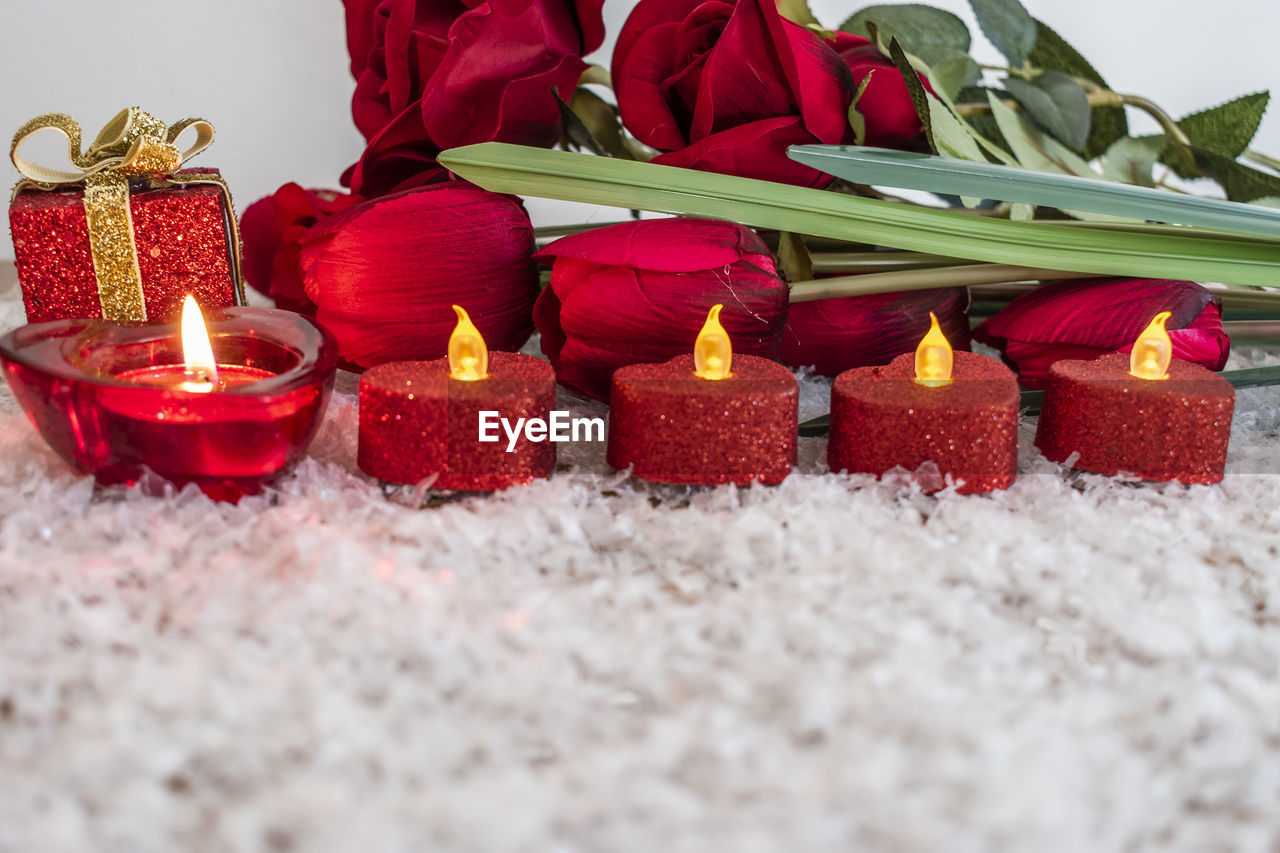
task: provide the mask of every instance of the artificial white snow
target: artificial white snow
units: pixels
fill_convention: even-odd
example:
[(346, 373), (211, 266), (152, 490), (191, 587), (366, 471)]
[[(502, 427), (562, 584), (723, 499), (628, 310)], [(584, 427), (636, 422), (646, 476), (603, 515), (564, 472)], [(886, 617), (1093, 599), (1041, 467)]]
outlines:
[[(666, 489), (632, 482), (606, 469), (601, 445), (564, 446), (554, 479), (488, 497), (448, 499), (410, 488), (385, 489), (355, 471), (355, 380), (344, 376), (311, 457), (270, 495), (221, 506), (190, 490), (157, 499), (126, 490), (96, 491), (48, 451), (5, 391), (0, 404), (0, 851), (336, 850), (401, 851), (1113, 850), (1135, 848), (1274, 850), (1280, 835), (1280, 408), (1272, 388), (1240, 393), (1227, 479), (1217, 487), (1139, 484), (1066, 472), (1038, 456), (1025, 418), (1019, 481), (993, 496), (923, 495), (906, 487), (823, 473), (824, 440), (802, 439), (801, 470), (776, 488)], [(805, 378), (802, 418), (825, 411), (825, 382)], [(8, 329), (22, 321), (12, 290), (0, 315)], [(577, 413), (603, 408), (565, 397)]]

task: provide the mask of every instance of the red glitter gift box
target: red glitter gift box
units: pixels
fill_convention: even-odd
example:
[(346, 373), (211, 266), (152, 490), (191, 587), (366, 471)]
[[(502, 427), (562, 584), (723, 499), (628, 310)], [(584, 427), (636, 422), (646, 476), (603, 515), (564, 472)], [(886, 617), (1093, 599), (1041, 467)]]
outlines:
[[(80, 128), (72, 119), (59, 115), (41, 116), (18, 130), (10, 156), (25, 179), (16, 187), (9, 210), (17, 270), (29, 322), (100, 317), (122, 322), (163, 322), (177, 318), (185, 295), (191, 293), (204, 309), (243, 304), (237, 226), (229, 192), (217, 171), (175, 168), (212, 141), (212, 127), (199, 120), (188, 120), (171, 128), (135, 108), (117, 115), (85, 152), (80, 152)], [(63, 133), (70, 143), (71, 159), (81, 172), (56, 171), (25, 160), (19, 153), (20, 143), (37, 132), (50, 129)], [(194, 146), (181, 153), (173, 140), (193, 126), (198, 135)]]

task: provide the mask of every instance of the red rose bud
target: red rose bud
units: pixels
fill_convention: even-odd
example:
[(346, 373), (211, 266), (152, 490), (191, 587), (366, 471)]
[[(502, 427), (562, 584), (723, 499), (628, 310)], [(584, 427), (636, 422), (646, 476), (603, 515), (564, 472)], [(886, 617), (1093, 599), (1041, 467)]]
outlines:
[(315, 307), (306, 296), (298, 261), (302, 237), (308, 229), (328, 217), (362, 201), (358, 196), (327, 190), (307, 190), (293, 182), (279, 188), (273, 195), (259, 200), (247, 208), (241, 220), (244, 278), (250, 286), (274, 300), (278, 307), (312, 315)]
[(1109, 353), (1129, 352), (1140, 333), (1160, 311), (1172, 312), (1166, 324), (1175, 358), (1199, 364), (1214, 371), (1222, 370), (1229, 354), (1229, 340), (1221, 325), (1221, 300), (1205, 288), (1188, 281), (1135, 279), (1085, 279), (1054, 282), (1022, 295), (974, 330), (974, 338), (1001, 350), (1006, 361), (1018, 372), (1020, 380), (1027, 388), (1044, 388), (1051, 364), (1063, 359), (1093, 359)]
[(781, 360), (792, 366), (811, 366), (821, 375), (834, 376), (850, 368), (887, 364), (899, 355), (915, 351), (930, 324), (929, 313), (933, 312), (953, 349), (968, 350), (970, 335), (967, 315), (968, 295), (964, 287), (867, 295), (795, 303), (790, 306), (781, 346)]
[(653, 162), (816, 187), (830, 183), (831, 177), (789, 159), (785, 151), (790, 144), (842, 143), (850, 133), (847, 115), (854, 88), (849, 70), (829, 43), (817, 34), (781, 17), (773, 0), (738, 0), (734, 2), (701, 2), (697, 0), (640, 0), (629, 16), (619, 36), (612, 61), (613, 80), (622, 120), (639, 140), (664, 152)]
[[(891, 60), (883, 55), (877, 47), (862, 37), (840, 32), (836, 32), (834, 46), (851, 71), (856, 89), (867, 77), (871, 78), (855, 107), (865, 120), (866, 132), (864, 145), (900, 149), (917, 149), (923, 145), (923, 128), (903, 77)], [(932, 93), (932, 87), (923, 75), (917, 75), (925, 88)]]
[[(601, 0), (482, 0), (447, 8), (428, 0), (345, 0), (348, 46), (356, 87), (351, 107), (356, 126), (371, 144), (361, 162), (364, 184), (353, 174), (351, 186), (368, 195), (410, 187), (414, 162), (432, 161), (440, 149), (491, 140), (550, 147), (559, 137), (559, 110), (551, 91), (555, 87), (567, 98), (574, 90), (585, 65), (580, 56), (598, 48), (604, 38)], [(384, 156), (393, 159), (392, 165), (370, 162)], [(389, 140), (384, 132), (395, 125)]]
[(302, 237), (300, 261), (306, 295), (317, 307), (315, 318), (336, 336), (343, 360), (362, 369), (391, 361), (436, 359), (446, 355), (448, 339), (457, 322), (451, 304), (464, 306), (492, 350), (518, 350), (532, 334), (531, 310), (537, 291), (537, 274), (530, 257), (534, 246), (532, 226), (522, 206), (511, 197), (492, 193), (457, 181), (403, 192), (356, 205), (316, 225)]
[(787, 311), (788, 287), (778, 276), (769, 250), (754, 232), (733, 223), (693, 219), (667, 219), (632, 222), (593, 230), (555, 241), (535, 257), (553, 262), (551, 284), (543, 291), (535, 308), (535, 322), (542, 335), (541, 347), (556, 369), (560, 384), (587, 396), (607, 401), (613, 372), (624, 365), (665, 361), (690, 352), (711, 306), (723, 302), (720, 320), (729, 335), (735, 352), (772, 358), (776, 355)]

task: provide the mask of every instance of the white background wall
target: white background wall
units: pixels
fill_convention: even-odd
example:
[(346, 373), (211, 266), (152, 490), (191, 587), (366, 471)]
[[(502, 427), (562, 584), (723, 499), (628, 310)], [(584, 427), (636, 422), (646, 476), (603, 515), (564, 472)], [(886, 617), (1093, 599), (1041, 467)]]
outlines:
[[(349, 121), (350, 89), (340, 0), (126, 0), (2, 0), (0, 12), (0, 137), (7, 138), (20, 124), (39, 113), (61, 111), (79, 118), (89, 137), (122, 107), (137, 104), (168, 121), (196, 114), (214, 122), (218, 141), (195, 163), (221, 167), (241, 208), (290, 179), (309, 186), (336, 186), (339, 174), (359, 153), (362, 141)], [(1273, 88), (1280, 97), (1280, 4), (1273, 0), (1023, 0), (1032, 13), (1051, 24), (1088, 57), (1116, 89), (1146, 95), (1176, 115), (1209, 106), (1251, 90)], [(615, 213), (538, 201), (531, 207), (536, 224), (609, 218)], [(811, 7), (825, 24), (835, 28), (863, 0), (811, 0)], [(594, 59), (606, 65), (613, 38), (634, 2), (606, 0), (606, 21), (611, 39)], [(1280, 157), (1280, 106), (1273, 106), (1254, 146)], [(964, 0), (933, 0), (933, 4), (958, 12), (978, 33)], [(978, 55), (998, 63), (998, 54), (978, 35)], [(0, 240), (0, 257), (12, 258), (11, 243)], [(1136, 131), (1155, 127), (1132, 113)], [(62, 156), (53, 146), (40, 149), (46, 158)], [(17, 173), (5, 162), (5, 177), (16, 181)]]

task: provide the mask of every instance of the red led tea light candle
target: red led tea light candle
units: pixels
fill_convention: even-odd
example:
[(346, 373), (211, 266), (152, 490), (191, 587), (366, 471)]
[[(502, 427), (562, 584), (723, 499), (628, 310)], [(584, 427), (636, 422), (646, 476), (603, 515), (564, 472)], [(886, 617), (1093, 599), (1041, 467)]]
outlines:
[(776, 484), (786, 477), (795, 463), (798, 419), (798, 383), (789, 369), (765, 358), (733, 354), (731, 343), (719, 320), (720, 304), (713, 307), (694, 344), (694, 352), (659, 364), (639, 364), (622, 367), (613, 373), (607, 460), (611, 466), (645, 480), (676, 484)]
[(1083, 470), (1110, 475), (1125, 473), (1147, 480), (1205, 484), (1218, 483), (1223, 476), (1235, 398), (1234, 389), (1220, 376), (1202, 366), (1172, 358), (1172, 345), (1163, 326), (1170, 313), (1162, 311), (1140, 335), (1130, 355), (1111, 354), (1092, 361), (1062, 360), (1051, 367), (1035, 441), (1045, 458)]
[[(954, 353), (932, 313), (931, 325), (914, 354), (904, 354), (885, 366), (854, 368), (839, 374), (833, 382), (828, 449), (830, 470), (881, 475), (900, 467), (915, 473), (925, 462), (933, 462), (944, 477), (949, 475), (961, 493), (979, 493), (1008, 488), (1016, 479), (1018, 414), (1020, 397), (1016, 379), (1009, 369), (993, 359), (967, 352)], [(942, 485), (920, 480), (929, 491)]]
[(239, 307), (214, 310), (207, 329), (193, 301), (188, 298), (180, 334), (176, 325), (124, 326), (97, 319), (63, 320), (27, 325), (0, 338), (0, 358), (16, 398), (49, 445), (67, 462), (105, 484), (136, 483), (148, 472), (179, 486), (193, 482), (214, 499), (233, 501), (260, 490), (300, 461), (320, 424), (336, 371), (337, 349), (332, 337), (301, 315), (269, 308)]
[(461, 307), (454, 306), (459, 320), (450, 338), (447, 357), (432, 361), (387, 363), (364, 372), (360, 381), (358, 466), (367, 474), (390, 483), (415, 484), (433, 476), (433, 488), (464, 491), (494, 491), (548, 477), (555, 466), (555, 444), (549, 440), (532, 440), (525, 429), (508, 452), (508, 437), (499, 429), (495, 441), (480, 441), (481, 412), (489, 423), (546, 422), (555, 401), (555, 375), (548, 361), (516, 353), (489, 352), (481, 334)]

